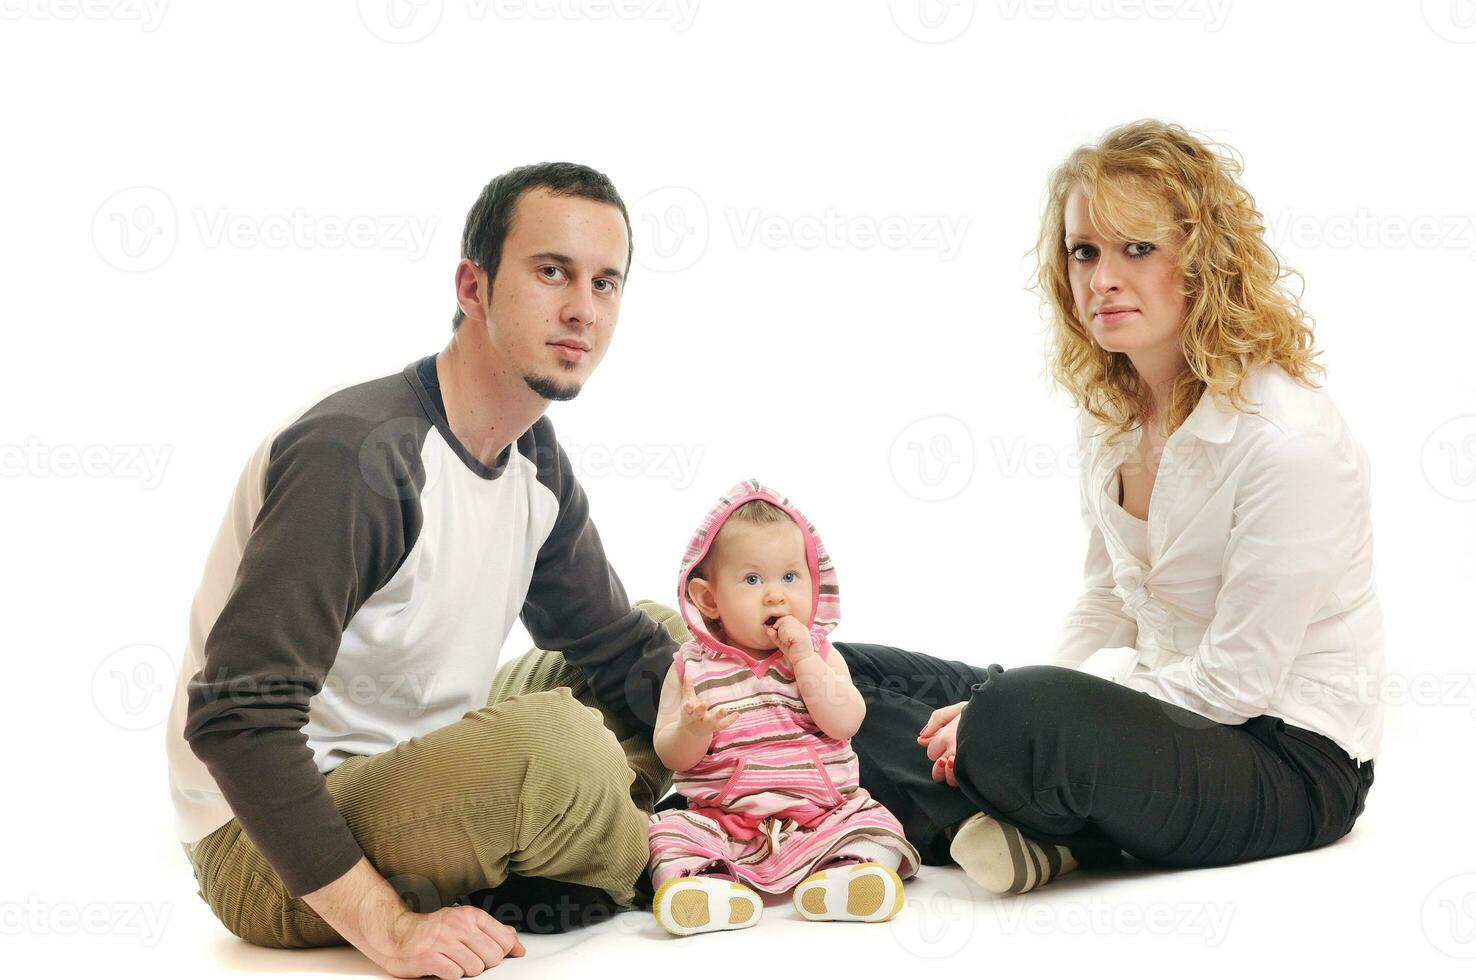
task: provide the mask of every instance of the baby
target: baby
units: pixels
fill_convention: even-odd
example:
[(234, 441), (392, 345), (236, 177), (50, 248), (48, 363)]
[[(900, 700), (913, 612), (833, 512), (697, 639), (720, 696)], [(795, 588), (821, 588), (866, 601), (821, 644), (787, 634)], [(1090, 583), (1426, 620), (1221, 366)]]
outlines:
[(865, 704), (827, 638), (839, 619), (839, 596), (835, 572), (818, 534), (790, 501), (754, 480), (732, 488), (708, 514), (687, 548), (678, 584), (678, 605), (694, 637), (676, 653), (661, 695), (653, 744), (690, 807), (653, 814), (649, 828), (655, 918), (671, 933), (681, 935), (754, 926), (763, 912), (761, 893), (779, 895), (794, 888), (793, 902), (802, 917), (812, 920), (885, 921), (903, 905), (902, 878), (914, 876), (921, 860), (894, 816), (859, 786), (859, 764), (849, 742), (865, 715)]

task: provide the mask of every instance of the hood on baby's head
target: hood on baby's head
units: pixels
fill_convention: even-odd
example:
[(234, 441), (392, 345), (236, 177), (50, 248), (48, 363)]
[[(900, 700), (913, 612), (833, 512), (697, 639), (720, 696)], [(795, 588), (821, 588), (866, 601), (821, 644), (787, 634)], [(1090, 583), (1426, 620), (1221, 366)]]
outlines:
[(687, 586), (694, 570), (708, 554), (724, 524), (744, 504), (762, 500), (784, 512), (800, 529), (804, 538), (806, 555), (813, 590), (812, 594), (810, 630), (827, 634), (838, 624), (840, 612), (838, 581), (833, 565), (820, 537), (811, 523), (786, 497), (755, 479), (737, 484), (724, 493), (707, 513), (688, 544), (682, 560), (678, 583), (678, 608), (692, 634), (708, 646), (720, 649), (727, 646), (712, 636), (701, 613), (688, 599)]

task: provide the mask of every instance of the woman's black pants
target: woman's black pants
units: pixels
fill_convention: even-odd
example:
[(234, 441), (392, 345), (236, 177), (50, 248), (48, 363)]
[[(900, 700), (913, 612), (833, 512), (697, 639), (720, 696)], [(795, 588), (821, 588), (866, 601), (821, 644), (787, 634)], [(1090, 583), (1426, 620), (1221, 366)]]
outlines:
[[(894, 813), (927, 864), (950, 863), (945, 829), (980, 811), (1008, 822), (1036, 841), (1067, 845), (1085, 866), (1120, 862), (1123, 852), (1152, 865), (1183, 867), (1222, 865), (1316, 848), (1348, 834), (1362, 809), (1374, 774), (1371, 760), (1359, 765), (1328, 738), (1265, 715), (1233, 727), (1094, 676), (1061, 667), (980, 668), (880, 645), (836, 642), (867, 705), (865, 721), (851, 742), (860, 760), (862, 787)], [(934, 709), (962, 702), (955, 767), (958, 788), (931, 779), (932, 764), (916, 737)]]

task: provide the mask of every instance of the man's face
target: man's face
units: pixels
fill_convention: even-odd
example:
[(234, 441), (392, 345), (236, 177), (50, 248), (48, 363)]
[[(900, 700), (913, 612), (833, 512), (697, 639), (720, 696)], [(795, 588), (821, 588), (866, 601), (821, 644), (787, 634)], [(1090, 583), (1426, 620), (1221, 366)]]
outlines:
[(618, 319), (629, 250), (625, 222), (616, 206), (581, 198), (555, 195), (542, 187), (524, 192), (517, 201), (490, 296), (485, 329), (501, 361), (539, 395), (550, 400), (567, 400), (575, 397), (605, 353)]

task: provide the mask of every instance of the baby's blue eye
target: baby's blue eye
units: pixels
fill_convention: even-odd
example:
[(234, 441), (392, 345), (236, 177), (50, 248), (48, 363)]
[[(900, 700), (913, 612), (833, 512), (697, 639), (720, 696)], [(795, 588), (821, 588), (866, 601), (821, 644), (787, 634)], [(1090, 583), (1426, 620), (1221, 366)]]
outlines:
[(784, 576), (784, 581), (787, 583), (792, 583), (798, 580), (798, 575), (794, 572), (787, 572)]
[(755, 574), (747, 574), (744, 579), (745, 584), (751, 585), (755, 585), (759, 584), (759, 577)]

